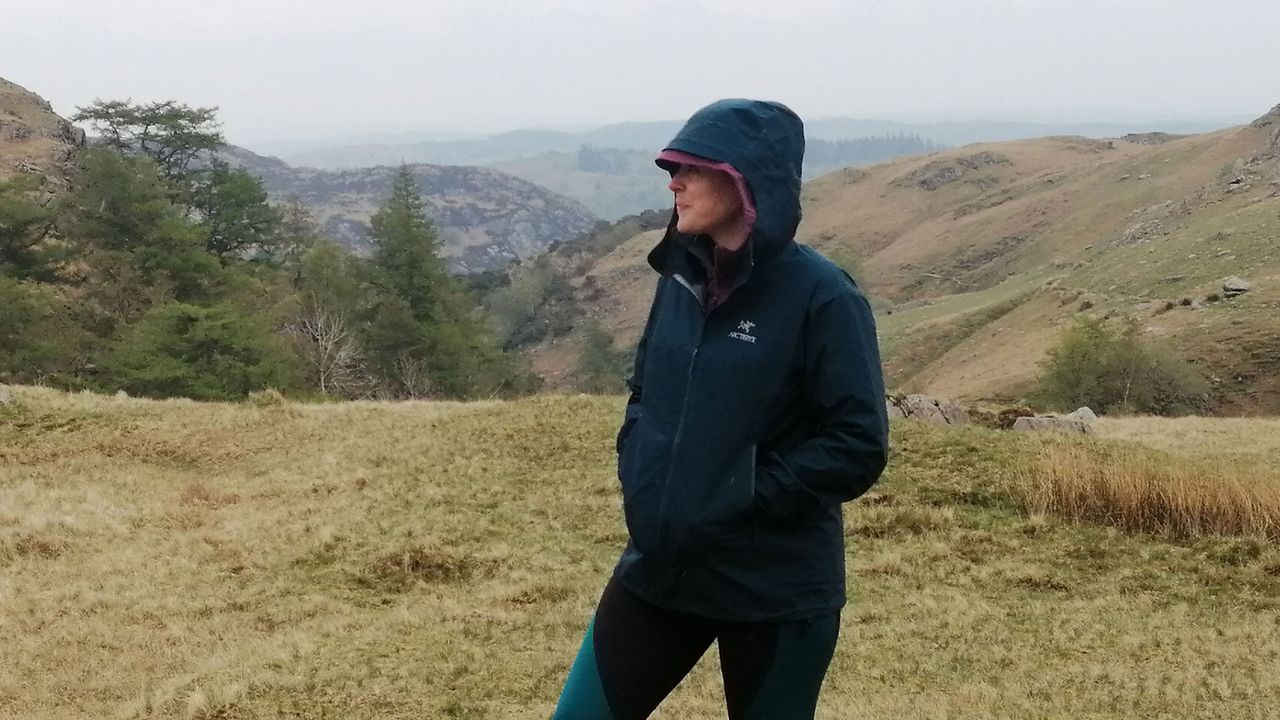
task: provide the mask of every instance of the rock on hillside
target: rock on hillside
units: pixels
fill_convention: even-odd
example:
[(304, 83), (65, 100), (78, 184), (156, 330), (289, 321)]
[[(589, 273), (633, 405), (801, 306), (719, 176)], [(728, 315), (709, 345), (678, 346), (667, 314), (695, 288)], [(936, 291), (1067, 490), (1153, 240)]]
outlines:
[(84, 133), (56, 114), (48, 102), (37, 95), (0, 77), (0, 179), (26, 174), (33, 174), (47, 178), (50, 184), (45, 189), (53, 190), (67, 186), (73, 156), (85, 143)]
[(1269, 132), (1265, 147), (1273, 158), (1280, 150), (1280, 105), (1277, 105), (1264, 115), (1256, 119), (1250, 124), (1251, 128), (1263, 130)]
[[(581, 204), (503, 172), (479, 167), (412, 164), (428, 213), (439, 230), (453, 272), (467, 273), (501, 268), (513, 262), (544, 251), (551, 243), (573, 237), (593, 227), (599, 220)], [(393, 166), (329, 171), (291, 166), (278, 159), (261, 156), (239, 147), (228, 147), (223, 156), (261, 177), (270, 195), (277, 200), (293, 196), (309, 206), (330, 235), (356, 252), (369, 251), (369, 219), (389, 193)]]

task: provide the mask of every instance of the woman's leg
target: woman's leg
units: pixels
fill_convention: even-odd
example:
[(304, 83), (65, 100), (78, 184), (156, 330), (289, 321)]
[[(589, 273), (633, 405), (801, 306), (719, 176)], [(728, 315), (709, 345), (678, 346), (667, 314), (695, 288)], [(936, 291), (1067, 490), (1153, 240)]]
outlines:
[(640, 600), (612, 578), (606, 587), (577, 657), (571, 669), (552, 720), (644, 720), (683, 678), (705, 652), (714, 638), (715, 628), (712, 622), (661, 609)]
[(823, 680), (833, 655), (839, 630), (839, 612), (826, 616), (798, 622), (722, 624), (718, 643), (730, 720), (812, 720)]

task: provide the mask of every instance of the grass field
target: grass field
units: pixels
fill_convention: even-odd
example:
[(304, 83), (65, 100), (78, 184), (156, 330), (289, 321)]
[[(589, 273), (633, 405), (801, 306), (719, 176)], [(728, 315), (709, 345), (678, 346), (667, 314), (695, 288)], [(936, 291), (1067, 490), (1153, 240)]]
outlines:
[[(0, 408), (0, 718), (547, 718), (596, 599), (625, 540), (611, 452), (621, 398), (543, 397), (503, 403), (299, 404), (265, 400), (238, 405), (140, 401), (13, 387), (13, 402)], [(1144, 533), (1024, 512), (1024, 499), (1053, 457), (1133, 457), (1157, 466), (1201, 463), (1248, 469), (1258, 486), (1278, 485), (1275, 421), (1108, 421), (1100, 439), (1082, 440), (896, 424), (891, 470), (871, 494), (850, 505), (846, 520), (851, 598), (819, 716), (827, 720), (886, 718), (1273, 718), (1280, 693), (1280, 548), (1255, 535)], [(723, 718), (717, 664), (704, 662), (659, 711), (658, 718)]]

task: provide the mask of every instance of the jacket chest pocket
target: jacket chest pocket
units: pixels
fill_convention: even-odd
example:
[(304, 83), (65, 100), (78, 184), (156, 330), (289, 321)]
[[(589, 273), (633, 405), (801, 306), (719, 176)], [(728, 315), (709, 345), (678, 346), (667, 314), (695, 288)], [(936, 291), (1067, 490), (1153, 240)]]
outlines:
[(700, 352), (691, 380), (690, 399), (697, 412), (714, 416), (717, 428), (742, 439), (750, 438), (752, 430), (767, 422), (769, 411), (788, 378), (788, 357), (783, 353), (763, 352), (759, 348), (739, 347), (740, 341), (730, 339), (709, 344)]

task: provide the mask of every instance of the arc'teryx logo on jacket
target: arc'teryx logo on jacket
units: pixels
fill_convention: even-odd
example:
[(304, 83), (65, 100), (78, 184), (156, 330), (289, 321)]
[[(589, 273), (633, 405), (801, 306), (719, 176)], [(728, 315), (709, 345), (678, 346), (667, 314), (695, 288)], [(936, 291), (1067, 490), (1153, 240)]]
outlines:
[(816, 616), (839, 608), (845, 602), (842, 503), (861, 494), (877, 480), (887, 460), (887, 424), (875, 326), (866, 300), (847, 275), (816, 252), (792, 241), (798, 222), (803, 126), (791, 111), (775, 103), (724, 100), (696, 113), (668, 147), (734, 165), (745, 177), (754, 196), (758, 217), (730, 293), (708, 312), (697, 289), (706, 281), (704, 265), (694, 256), (695, 240), (675, 232), (675, 218), (648, 261), (661, 274), (629, 384), (632, 392), (617, 444), (629, 542), (614, 572), (629, 589), (658, 606), (730, 621), (784, 620)]
[(756, 337), (749, 334), (756, 323), (748, 321), (739, 321), (737, 331), (730, 333), (730, 337), (752, 343), (756, 343)]

